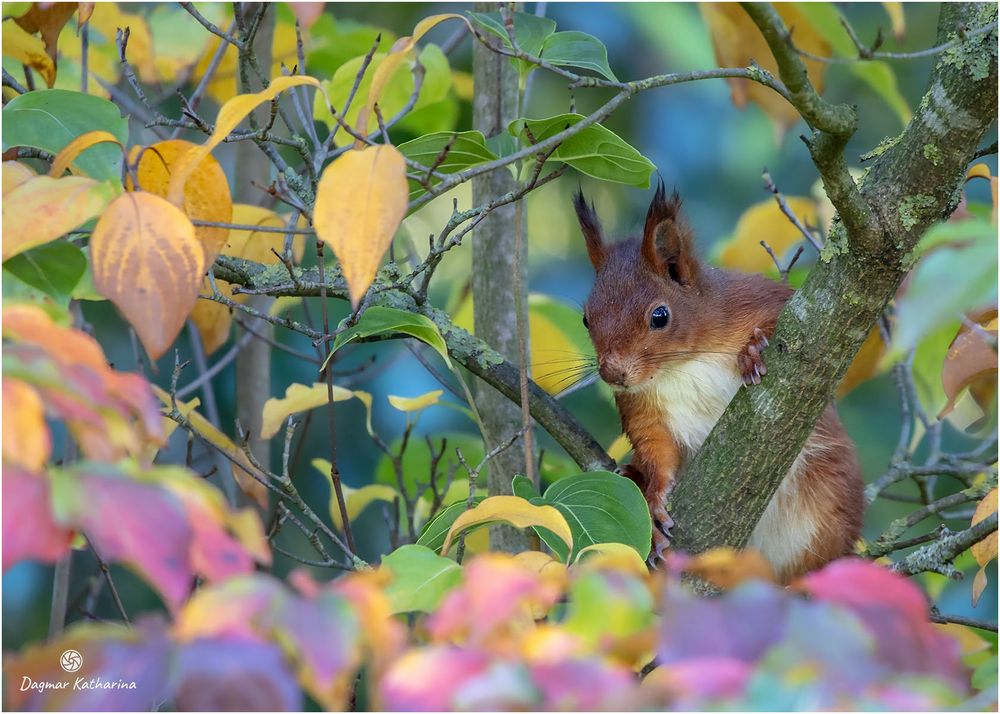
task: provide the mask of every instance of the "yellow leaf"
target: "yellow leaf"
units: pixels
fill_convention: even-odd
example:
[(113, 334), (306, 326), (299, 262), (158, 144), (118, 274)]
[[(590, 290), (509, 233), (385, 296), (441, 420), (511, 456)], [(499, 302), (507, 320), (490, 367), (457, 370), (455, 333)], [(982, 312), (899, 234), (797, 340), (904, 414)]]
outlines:
[[(385, 484), (373, 484), (358, 488), (354, 488), (342, 483), (341, 485), (348, 517), (352, 522), (369, 505), (376, 501), (385, 501), (392, 504), (399, 495), (395, 489)], [(339, 530), (343, 530), (343, 522), (337, 498), (331, 482), (329, 504), (329, 515), (335, 527)], [(311, 461), (312, 465), (323, 474), (329, 483), (330, 479), (331, 464), (329, 460), (318, 458)]]
[(449, 530), (442, 548), (442, 555), (446, 555), (454, 536), (470, 527), (501, 521), (509, 523), (519, 528), (538, 526), (548, 529), (565, 542), (569, 551), (572, 551), (573, 538), (572, 533), (563, 515), (553, 506), (536, 506), (522, 498), (511, 496), (493, 496), (485, 499), (472, 509), (466, 511), (456, 519)]
[(438, 403), (439, 399), (443, 394), (443, 390), (434, 390), (416, 397), (403, 397), (392, 395), (388, 395), (388, 400), (391, 405), (398, 410), (404, 412), (412, 412), (421, 410), (431, 405)]
[(3, 238), (2, 257), (4, 261), (30, 248), (50, 242), (58, 238), (105, 211), (114, 196), (114, 189), (109, 182), (99, 182), (87, 177), (65, 177), (57, 179), (46, 176), (36, 176), (4, 194), (2, 208)]
[(45, 422), (44, 407), (41, 397), (33, 387), (20, 380), (4, 377), (2, 381), (2, 447), (4, 463), (18, 465), (32, 471), (40, 471), (44, 466), (51, 452), (51, 439), (49, 430)]
[[(243, 451), (228, 437), (198, 412), (193, 410), (195, 400), (183, 405), (178, 401), (178, 411), (185, 414), (195, 432), (206, 441), (228, 455), (233, 460), (232, 469), (233, 477), (241, 491), (251, 498), (263, 508), (268, 508), (268, 488), (250, 474), (256, 471)], [(165, 406), (165, 412), (168, 413), (172, 406), (169, 393), (156, 385), (151, 385), (155, 394)]]
[(893, 34), (897, 40), (904, 39), (906, 32), (906, 28), (903, 2), (882, 2), (883, 7), (890, 19)]
[(2, 22), (2, 48), (3, 55), (11, 58), (39, 72), (48, 86), (52, 87), (55, 81), (56, 73), (55, 65), (51, 57), (47, 54), (45, 46), (41, 39), (30, 34), (20, 27), (12, 19)]
[[(235, 47), (226, 43), (227, 46), (209, 82), (206, 93), (220, 105), (237, 95), (238, 53)], [(297, 63), (297, 39), (294, 24), (277, 15), (271, 51), (272, 61), (269, 76), (277, 77), (282, 75), (282, 65), (289, 68)], [(201, 54), (191, 79), (199, 80), (203, 78), (216, 55), (221, 41), (213, 35)], [(174, 74), (190, 62), (189, 55), (181, 54), (174, 63)], [(231, 13), (227, 13), (227, 19), (219, 24), (227, 28), (231, 18)], [(192, 28), (195, 33), (202, 31), (199, 25)], [(303, 32), (303, 40), (308, 43), (309, 35)]]
[[(205, 155), (189, 176), (184, 188), (183, 210), (191, 220), (227, 223), (233, 220), (233, 206), (227, 178), (219, 163), (210, 155)], [(198, 145), (182, 140), (168, 140), (156, 143), (143, 149), (136, 147), (130, 152), (129, 162), (133, 162), (141, 150), (136, 173), (139, 189), (166, 198), (172, 174), (179, 162), (180, 158)], [(211, 265), (226, 244), (229, 234), (229, 228), (201, 226), (195, 228), (195, 234), (204, 249), (206, 265)]]
[(409, 197), (404, 156), (392, 145), (381, 145), (348, 151), (325, 168), (318, 186), (313, 219), (318, 236), (331, 247), (339, 260), (348, 285), (352, 306), (356, 308), (373, 279), (383, 256), (406, 212)]
[(957, 642), (960, 648), (960, 653), (963, 658), (973, 654), (987, 650), (990, 646), (988, 642), (976, 634), (970, 627), (954, 623), (935, 623), (934, 628)]
[[(995, 530), (985, 539), (972, 546), (971, 551), (977, 563), (983, 567), (998, 556), (998, 535)], [(995, 487), (980, 501), (972, 518), (971, 525), (977, 524), (998, 510), (998, 491)]]
[(4, 196), (9, 192), (37, 175), (30, 166), (16, 161), (2, 161), (2, 193)]
[(974, 578), (972, 588), (972, 606), (976, 607), (980, 598), (988, 583), (986, 574), (985, 567), (981, 567), (977, 572)]
[(755, 579), (770, 582), (776, 582), (772, 568), (758, 551), (751, 549), (739, 551), (729, 547), (718, 547), (696, 556), (685, 566), (685, 571), (705, 580), (720, 588), (730, 589), (748, 580)]
[[(764, 239), (780, 259), (805, 238), (781, 211), (776, 201), (768, 200), (753, 205), (744, 212), (737, 223), (733, 236), (720, 246), (717, 261), (721, 267), (748, 272), (765, 273), (777, 271), (773, 261), (759, 242)], [(804, 224), (815, 225), (817, 218), (816, 204), (812, 199), (801, 197), (785, 197), (788, 206)]]
[[(317, 382), (310, 386), (298, 383), (290, 385), (287, 389), (284, 398), (270, 398), (265, 403), (262, 414), (261, 438), (269, 439), (277, 433), (287, 418), (292, 414), (313, 409), (328, 403), (328, 390), (326, 382)], [(352, 391), (333, 384), (332, 392), (333, 402), (344, 401), (356, 397), (370, 408), (370, 395), (360, 391)]]
[(181, 155), (174, 165), (167, 193), (168, 200), (175, 205), (181, 205), (187, 180), (206, 156), (232, 132), (249, 113), (262, 103), (272, 100), (281, 92), (295, 86), (308, 85), (321, 88), (319, 81), (312, 77), (296, 75), (279, 77), (272, 80), (268, 88), (257, 93), (239, 95), (226, 102), (220, 109), (216, 119), (214, 131), (204, 144), (193, 147)]
[(577, 555), (574, 565), (585, 566), (589, 568), (606, 569), (629, 572), (644, 577), (648, 575), (649, 571), (644, 560), (635, 549), (623, 543), (608, 542), (606, 543), (595, 543), (582, 549)]
[[(195, 304), (190, 316), (199, 333), (205, 353), (211, 355), (228, 340), (232, 322), (232, 315), (229, 307), (213, 300), (199, 299)], [(216, 286), (221, 294), (232, 298), (232, 285), (228, 282), (216, 279)], [(207, 277), (202, 282), (202, 294), (213, 294), (210, 283)]]
[(73, 161), (85, 150), (97, 144), (109, 142), (117, 144), (120, 148), (124, 149), (120, 141), (112, 133), (102, 130), (96, 130), (87, 132), (78, 136), (68, 143), (55, 157), (48, 175), (53, 178), (59, 178), (70, 168)]
[(624, 433), (617, 437), (608, 449), (608, 455), (616, 461), (619, 461), (627, 455), (632, 450), (632, 446), (626, 434)]
[[(356, 131), (360, 134), (366, 134), (368, 118), (378, 101), (385, 86), (406, 55), (423, 35), (443, 20), (455, 18), (468, 22), (463, 16), (452, 13), (445, 13), (427, 17), (419, 22), (414, 28), (412, 35), (399, 38), (394, 44), (389, 54), (379, 65), (374, 73), (366, 104), (358, 116), (356, 123)], [(359, 139), (356, 144), (356, 148), (363, 146)]]
[[(721, 67), (742, 67), (754, 62), (778, 78), (777, 64), (758, 28), (740, 6), (734, 3), (700, 3), (699, 6), (708, 26), (714, 49), (717, 63)], [(775, 91), (754, 81), (743, 79), (728, 79), (732, 100), (737, 107), (743, 108), (749, 100), (757, 104), (773, 119), (779, 136), (800, 119), (797, 110)], [(829, 56), (831, 48), (801, 12), (791, 3), (778, 3), (775, 8), (787, 27), (793, 28), (796, 47), (816, 55)], [(822, 93), (826, 64), (803, 57), (809, 77), (818, 93)]]
[(991, 178), (990, 167), (984, 163), (977, 163), (968, 169), (966, 176), (966, 181), (967, 181), (973, 178), (982, 178), (988, 180)]
[(124, 193), (113, 201), (98, 221), (90, 241), (91, 259), (96, 290), (115, 304), (135, 330), (152, 359), (159, 359), (172, 344), (197, 300), (205, 267), (205, 255), (189, 219), (177, 208), (158, 196), (143, 192)]
[[(229, 237), (222, 251), (223, 254), (265, 264), (277, 264), (279, 260), (272, 251), (282, 254), (284, 250), (285, 234), (266, 231), (251, 231), (234, 229), (229, 231)], [(233, 209), (232, 220), (234, 224), (282, 228), (286, 226), (286, 220), (274, 211), (258, 206), (246, 204), (234, 204)], [(304, 253), (305, 236), (300, 234), (293, 237), (292, 254), (295, 262), (300, 262)], [(304, 221), (300, 217), (299, 228), (304, 227)]]

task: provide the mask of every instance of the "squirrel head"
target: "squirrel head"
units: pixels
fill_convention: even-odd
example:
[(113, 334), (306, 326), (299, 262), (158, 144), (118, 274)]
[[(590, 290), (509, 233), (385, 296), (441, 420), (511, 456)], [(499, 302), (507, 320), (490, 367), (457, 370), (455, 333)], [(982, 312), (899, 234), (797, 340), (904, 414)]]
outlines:
[(703, 278), (701, 266), (694, 251), (692, 233), (681, 213), (681, 202), (676, 190), (668, 197), (661, 179), (647, 212), (642, 236), (610, 243), (605, 240), (593, 204), (588, 204), (581, 191), (575, 195), (574, 204), (590, 260), (596, 271), (595, 283), (585, 307), (584, 320), (595, 348), (601, 377), (615, 389), (640, 389), (656, 377), (666, 362), (698, 350), (698, 335), (706, 317), (707, 306), (702, 291)]

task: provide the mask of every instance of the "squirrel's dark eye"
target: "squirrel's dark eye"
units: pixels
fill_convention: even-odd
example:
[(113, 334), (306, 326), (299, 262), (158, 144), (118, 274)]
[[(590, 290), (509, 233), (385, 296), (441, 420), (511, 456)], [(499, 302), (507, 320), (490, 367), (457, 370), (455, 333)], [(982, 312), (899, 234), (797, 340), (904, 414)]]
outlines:
[(670, 318), (670, 314), (668, 308), (662, 305), (655, 308), (652, 312), (650, 322), (651, 327), (655, 329), (661, 329), (667, 326)]
[(586, 315), (584, 315), (582, 319), (582, 320), (584, 327), (589, 329), (589, 324)]

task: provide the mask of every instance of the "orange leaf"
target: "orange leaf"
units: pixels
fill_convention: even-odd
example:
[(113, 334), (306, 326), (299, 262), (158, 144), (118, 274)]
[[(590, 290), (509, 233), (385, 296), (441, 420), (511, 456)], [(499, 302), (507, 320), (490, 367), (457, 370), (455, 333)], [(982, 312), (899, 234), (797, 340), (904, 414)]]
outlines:
[(123, 149), (121, 142), (112, 133), (101, 130), (96, 130), (87, 132), (78, 136), (68, 143), (55, 157), (48, 175), (53, 178), (59, 178), (69, 169), (72, 163), (81, 153), (95, 144), (109, 142), (114, 143)]
[(65, 2), (50, 3), (34, 2), (28, 12), (14, 20), (22, 29), (31, 34), (40, 33), (46, 52), (51, 59), (54, 66), (57, 61), (57, 41), (62, 28), (77, 9), (77, 3)]
[(987, 585), (987, 578), (985, 568), (980, 568), (977, 572), (974, 578), (972, 588), (972, 606), (976, 607), (981, 596)]
[[(760, 31), (740, 6), (734, 3), (701, 3), (699, 6), (709, 28), (717, 63), (721, 67), (742, 67), (754, 62), (777, 77), (778, 73), (777, 64)], [(800, 119), (797, 110), (776, 92), (754, 81), (742, 79), (729, 79), (732, 101), (738, 107), (744, 107), (748, 100), (756, 103), (775, 123), (779, 136)], [(796, 47), (821, 56), (829, 56), (831, 48), (793, 3), (778, 3), (775, 8), (787, 27), (793, 28)], [(818, 94), (823, 92), (825, 64), (803, 57), (809, 76)]]
[(296, 19), (304, 29), (310, 28), (319, 18), (323, 13), (326, 2), (296, 2), (289, 5)]
[[(971, 551), (978, 564), (983, 567), (998, 556), (998, 535), (995, 530), (988, 537), (972, 546)], [(998, 507), (998, 491), (995, 487), (980, 501), (971, 520), (971, 525), (975, 525), (997, 511)]]
[(885, 345), (882, 339), (880, 330), (876, 327), (870, 331), (844, 376), (837, 390), (837, 397), (841, 398), (859, 385), (877, 374), (879, 364), (885, 352)]
[[(232, 221), (233, 206), (226, 174), (213, 156), (206, 154), (190, 175), (184, 187), (183, 208), (188, 217), (192, 220), (226, 223)], [(182, 140), (168, 140), (156, 143), (142, 150), (136, 171), (139, 188), (143, 191), (163, 197), (167, 196), (172, 174), (183, 156), (190, 150), (198, 148), (196, 144)], [(229, 228), (199, 226), (195, 228), (195, 234), (204, 249), (206, 265), (211, 265), (226, 243), (229, 235)], [(129, 157), (132, 162), (140, 150), (135, 147)]]
[[(938, 415), (939, 420), (952, 411), (958, 398), (965, 388), (980, 380), (992, 383), (996, 383), (998, 366), (996, 349), (986, 340), (982, 332), (975, 330), (965, 330), (958, 335), (952, 343), (945, 358), (941, 374), (942, 386), (949, 401)], [(997, 329), (983, 331), (997, 340)]]
[(349, 289), (352, 305), (356, 308), (374, 278), (381, 260), (405, 214), (408, 203), (408, 189), (404, 156), (392, 145), (380, 145), (347, 151), (325, 169), (318, 185), (313, 221), (318, 236), (332, 248), (340, 262)]
[(160, 197), (149, 193), (133, 192), (118, 197), (102, 215), (92, 235), (90, 245), (95, 288), (116, 305), (136, 331), (146, 350), (154, 360), (163, 355), (175, 339), (196, 302), (205, 268), (205, 255), (189, 219), (178, 209)]
[(78, 28), (87, 23), (94, 11), (95, 6), (95, 2), (78, 2)]
[(308, 76), (296, 75), (279, 77), (272, 80), (268, 88), (254, 94), (244, 94), (234, 97), (223, 104), (218, 113), (213, 133), (204, 144), (193, 147), (179, 157), (173, 169), (166, 196), (171, 203), (180, 206), (184, 195), (184, 186), (204, 158), (233, 131), (247, 115), (262, 103), (272, 100), (281, 92), (295, 86), (308, 85), (323, 89), (317, 79)]
[(51, 439), (48, 427), (45, 422), (44, 407), (41, 397), (35, 389), (20, 380), (4, 377), (2, 381), (2, 400), (3, 404), (2, 439), (3, 462), (21, 466), (31, 471), (40, 471), (44, 466), (51, 452)]
[(114, 189), (110, 183), (96, 181), (90, 178), (70, 176), (56, 179), (46, 176), (36, 176), (4, 194), (2, 208), (3, 236), (2, 257), (4, 261), (28, 249), (53, 241), (101, 213), (114, 197)]

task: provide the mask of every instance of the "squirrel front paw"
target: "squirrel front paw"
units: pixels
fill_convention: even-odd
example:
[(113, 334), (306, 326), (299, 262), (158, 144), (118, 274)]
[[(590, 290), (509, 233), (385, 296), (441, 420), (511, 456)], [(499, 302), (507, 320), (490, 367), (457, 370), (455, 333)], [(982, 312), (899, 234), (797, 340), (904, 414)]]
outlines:
[(738, 364), (744, 384), (748, 386), (760, 384), (762, 376), (766, 374), (766, 367), (760, 354), (769, 343), (763, 330), (759, 328), (755, 328), (753, 335), (748, 343), (738, 355)]
[(651, 513), (653, 521), (652, 538), (652, 551), (648, 559), (651, 566), (655, 567), (657, 561), (663, 561), (665, 557), (665, 552), (670, 547), (671, 537), (670, 529), (674, 526), (674, 521), (664, 506), (658, 506), (651, 509)]

